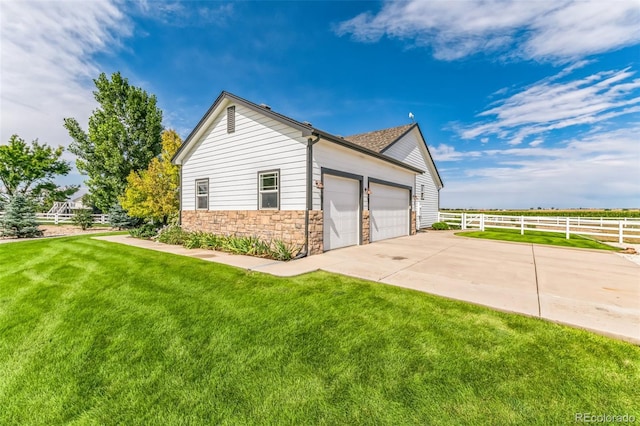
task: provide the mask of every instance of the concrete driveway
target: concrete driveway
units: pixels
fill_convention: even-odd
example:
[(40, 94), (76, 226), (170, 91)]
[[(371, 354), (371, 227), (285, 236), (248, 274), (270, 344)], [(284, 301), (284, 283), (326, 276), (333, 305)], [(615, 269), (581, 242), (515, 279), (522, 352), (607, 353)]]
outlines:
[(254, 268), (261, 271), (285, 275), (318, 269), (381, 282), (487, 306), (501, 310), (526, 314), (591, 330), (603, 334), (640, 344), (640, 266), (615, 253), (598, 251), (513, 243), (458, 237), (451, 232), (429, 232), (379, 242), (372, 244), (341, 249), (293, 262)]
[(413, 289), (516, 313), (520, 313), (587, 329), (609, 336), (640, 344), (640, 266), (615, 253), (598, 251), (513, 243), (458, 237), (447, 231), (420, 233), (414, 236), (398, 238), (361, 246), (348, 247), (290, 262), (278, 262), (201, 250), (191, 250), (128, 238), (124, 236), (100, 238), (214, 261), (281, 276), (291, 276), (320, 269), (327, 271)]

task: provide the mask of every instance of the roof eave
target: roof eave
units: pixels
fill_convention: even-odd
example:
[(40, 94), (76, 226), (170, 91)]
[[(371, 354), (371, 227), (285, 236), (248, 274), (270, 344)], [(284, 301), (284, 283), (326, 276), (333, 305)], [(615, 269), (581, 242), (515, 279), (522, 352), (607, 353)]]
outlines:
[(181, 164), (183, 157), (188, 151), (188, 147), (192, 144), (194, 139), (208, 122), (214, 112), (225, 99), (229, 99), (234, 102), (254, 111), (259, 112), (282, 123), (301, 131), (302, 136), (311, 136), (313, 129), (312, 127), (258, 105), (228, 92), (222, 91), (192, 131), (187, 137), (184, 142), (171, 160), (173, 164)]
[(444, 188), (444, 184), (442, 179), (438, 170), (435, 162), (424, 137), (419, 126), (418, 127), (418, 123), (417, 122), (415, 127), (418, 131), (423, 142), (431, 163), (436, 173), (436, 176), (440, 185), (439, 189), (440, 189)]
[(424, 173), (425, 171), (402, 162), (363, 147), (331, 134), (317, 129), (313, 129), (313, 134), (329, 141), (345, 147), (379, 159), (416, 173)]
[(385, 152), (387, 150), (406, 135), (415, 128), (418, 124), (419, 123), (413, 123), (410, 127), (406, 129), (403, 133), (391, 142), (380, 151), (381, 154)]

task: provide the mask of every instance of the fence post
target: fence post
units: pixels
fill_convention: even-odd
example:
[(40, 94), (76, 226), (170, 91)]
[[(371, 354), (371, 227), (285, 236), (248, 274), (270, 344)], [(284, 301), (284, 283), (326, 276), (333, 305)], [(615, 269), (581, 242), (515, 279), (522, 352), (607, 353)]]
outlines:
[(439, 210), (437, 213), (437, 222), (441, 222), (442, 221), (441, 217), (441, 213)]
[(480, 216), (480, 229), (483, 233), (485, 229), (484, 221), (485, 223), (485, 216), (486, 215), (482, 214)]
[(58, 213), (55, 213), (54, 218), (54, 224), (57, 225), (58, 225), (59, 221), (58, 217)]
[(523, 235), (524, 235), (524, 218), (523, 214), (520, 218), (520, 234)]
[(624, 222), (620, 221), (619, 222), (619, 243), (622, 244), (623, 242), (623, 230)]
[(467, 229), (466, 222), (466, 213), (463, 212), (461, 216), (461, 228), (462, 230), (466, 230)]
[(566, 239), (570, 239), (570, 217), (566, 217)]

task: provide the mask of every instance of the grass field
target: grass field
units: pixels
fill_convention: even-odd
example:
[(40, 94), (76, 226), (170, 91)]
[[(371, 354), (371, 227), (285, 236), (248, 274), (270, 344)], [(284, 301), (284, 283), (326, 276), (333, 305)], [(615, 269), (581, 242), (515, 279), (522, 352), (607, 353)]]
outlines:
[(441, 212), (479, 214), (481, 213), (494, 215), (517, 216), (534, 216), (555, 217), (557, 216), (562, 217), (609, 218), (640, 218), (640, 209), (636, 209), (614, 210), (610, 209), (596, 210), (582, 210), (578, 209), (568, 210), (485, 210), (467, 210), (445, 209), (441, 209)]
[(509, 314), (404, 289), (325, 273), (315, 273), (293, 278), (278, 278), (194, 259), (93, 240), (89, 236), (0, 244), (0, 424), (390, 424), (538, 424), (543, 425), (573, 423), (576, 412), (640, 415), (640, 347), (532, 318)]
[(562, 233), (535, 231), (525, 231), (524, 235), (520, 235), (520, 230), (514, 229), (498, 229), (486, 228), (485, 231), (469, 231), (457, 232), (456, 235), (475, 238), (479, 238), (515, 242), (530, 243), (552, 245), (566, 247), (596, 249), (614, 251), (620, 251), (620, 249), (597, 241), (574, 234), (570, 235), (570, 239), (566, 239), (566, 235)]

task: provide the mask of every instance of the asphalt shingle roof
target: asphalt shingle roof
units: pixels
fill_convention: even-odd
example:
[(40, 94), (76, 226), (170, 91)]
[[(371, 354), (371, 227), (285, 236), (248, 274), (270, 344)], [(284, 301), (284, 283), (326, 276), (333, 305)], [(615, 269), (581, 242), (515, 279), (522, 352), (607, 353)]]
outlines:
[(378, 153), (382, 151), (395, 141), (412, 127), (415, 124), (408, 124), (400, 126), (364, 133), (344, 137), (344, 139), (348, 141)]

